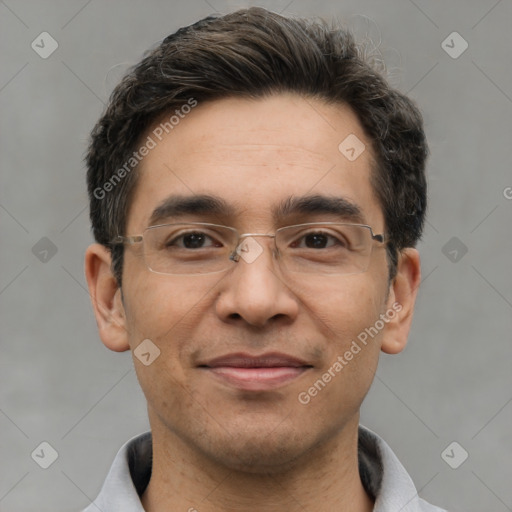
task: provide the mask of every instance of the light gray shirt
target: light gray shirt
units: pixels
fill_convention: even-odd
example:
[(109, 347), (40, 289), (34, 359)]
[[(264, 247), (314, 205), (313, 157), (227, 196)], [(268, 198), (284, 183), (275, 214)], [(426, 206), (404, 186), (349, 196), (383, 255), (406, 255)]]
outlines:
[[(448, 512), (432, 505), (420, 498), (410, 477), (389, 446), (376, 434), (363, 426), (359, 426), (359, 438), (358, 447), (359, 469), (362, 482), (367, 492), (375, 501), (374, 512)], [(104, 484), (96, 500), (82, 512), (144, 512), (140, 499), (150, 480), (152, 461), (152, 443), (151, 432), (146, 432), (128, 441), (120, 450), (115, 458)]]

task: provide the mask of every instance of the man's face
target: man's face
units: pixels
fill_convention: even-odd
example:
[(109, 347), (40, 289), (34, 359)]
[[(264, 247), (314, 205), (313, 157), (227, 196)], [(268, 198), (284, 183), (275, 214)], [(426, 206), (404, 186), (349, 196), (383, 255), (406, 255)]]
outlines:
[[(273, 238), (256, 238), (264, 250), (252, 263), (241, 260), (224, 273), (191, 276), (161, 275), (149, 271), (142, 259), (141, 245), (126, 246), (123, 273), (123, 299), (127, 341), (133, 351), (144, 339), (150, 339), (162, 352), (148, 367), (134, 357), (136, 372), (147, 399), (150, 422), (155, 434), (176, 438), (190, 448), (232, 468), (270, 471), (305, 456), (312, 447), (331, 442), (345, 425), (357, 425), (360, 405), (372, 381), (387, 324), (340, 369), (333, 372), (333, 364), (350, 349), (352, 342), (390, 308), (394, 297), (388, 293), (388, 271), (385, 249), (376, 242), (367, 272), (348, 275), (293, 274), (282, 270), (272, 254)], [(198, 105), (142, 160), (139, 179), (127, 220), (127, 235), (140, 234), (149, 226), (153, 211), (171, 196), (211, 195), (223, 199), (233, 210), (213, 215), (197, 213), (175, 218), (159, 218), (159, 222), (208, 222), (235, 227), (240, 233), (273, 233), (278, 227), (309, 222), (346, 221), (345, 217), (329, 212), (299, 212), (275, 219), (271, 211), (288, 199), (313, 195), (342, 198), (360, 208), (363, 223), (371, 225), (375, 234), (384, 232), (384, 219), (369, 181), (372, 158), (369, 144), (355, 115), (346, 106), (329, 106), (320, 101), (292, 95), (278, 95), (261, 100), (226, 99)], [(275, 352), (304, 362), (299, 369), (291, 370), (286, 378), (266, 383), (227, 378), (207, 365), (218, 357), (243, 354), (255, 357)], [(354, 162), (346, 158), (337, 147), (351, 133), (366, 144), (366, 149)], [(330, 368), (333, 375), (308, 402), (304, 395)]]

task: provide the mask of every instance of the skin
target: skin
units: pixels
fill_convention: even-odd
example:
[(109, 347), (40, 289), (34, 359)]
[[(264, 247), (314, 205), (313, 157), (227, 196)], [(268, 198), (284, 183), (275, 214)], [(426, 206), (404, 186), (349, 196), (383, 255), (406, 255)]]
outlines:
[[(148, 413), (153, 435), (153, 474), (141, 501), (146, 511), (278, 511), (330, 510), (371, 511), (374, 505), (360, 482), (357, 463), (357, 433), (360, 406), (373, 380), (380, 351), (397, 354), (406, 346), (420, 276), (419, 252), (411, 248), (400, 254), (397, 276), (389, 283), (385, 248), (375, 245), (368, 271), (361, 274), (333, 276), (283, 274), (271, 254), (272, 238), (259, 238), (264, 251), (252, 264), (241, 261), (225, 273), (190, 277), (160, 275), (149, 271), (141, 257), (140, 245), (126, 246), (122, 297), (111, 272), (109, 251), (95, 243), (86, 250), (86, 275), (102, 342), (113, 351), (133, 350), (147, 337), (161, 349), (160, 357), (146, 367), (134, 356), (135, 369), (148, 403)], [(358, 205), (375, 234), (386, 232), (383, 214), (369, 182), (373, 156), (359, 121), (349, 108), (291, 94), (282, 94), (256, 100), (230, 98), (197, 105), (141, 162), (139, 180), (128, 217), (127, 235), (143, 233), (153, 209), (171, 194), (218, 194), (235, 207), (237, 215), (189, 219), (233, 226), (243, 233), (271, 233), (281, 226), (306, 222), (339, 220), (330, 215), (294, 216), (274, 222), (270, 208), (291, 195), (317, 194), (342, 196)], [(233, 352), (259, 353), (279, 351), (306, 360), (313, 367), (282, 387), (258, 393), (236, 389), (197, 367), (199, 362)], [(346, 352), (359, 333), (376, 322), (397, 301), (403, 309), (305, 406), (298, 401), (298, 393), (306, 391)], [(337, 146), (352, 132), (366, 144), (366, 150), (352, 163), (340, 153)]]

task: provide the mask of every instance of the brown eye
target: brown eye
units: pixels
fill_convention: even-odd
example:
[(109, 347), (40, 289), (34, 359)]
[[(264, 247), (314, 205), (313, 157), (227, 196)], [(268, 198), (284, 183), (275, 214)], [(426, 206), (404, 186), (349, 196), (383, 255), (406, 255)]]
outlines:
[(300, 237), (300, 239), (293, 244), (293, 247), (299, 248), (318, 249), (323, 249), (335, 246), (341, 247), (345, 247), (346, 244), (342, 238), (323, 232), (314, 232), (312, 233), (308, 233)]
[(306, 246), (309, 248), (316, 248), (316, 249), (325, 247), (328, 241), (326, 236), (322, 234), (313, 234), (305, 236), (305, 240)]
[(188, 249), (197, 249), (213, 247), (220, 247), (223, 245), (202, 231), (195, 231), (182, 234), (169, 239), (165, 245), (168, 249), (174, 247)]
[(207, 237), (202, 233), (191, 233), (181, 237), (183, 241), (183, 246), (187, 248), (199, 248), (203, 246)]

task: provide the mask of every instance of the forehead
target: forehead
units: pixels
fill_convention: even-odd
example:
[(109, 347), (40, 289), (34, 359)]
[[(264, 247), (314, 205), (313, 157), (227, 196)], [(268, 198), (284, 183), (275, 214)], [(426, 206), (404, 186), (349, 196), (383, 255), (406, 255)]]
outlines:
[[(224, 208), (211, 213), (215, 220), (232, 223), (250, 221), (253, 229), (257, 227), (265, 228), (280, 222), (279, 216), (291, 216), (298, 211), (286, 207), (298, 199), (313, 196), (333, 199), (346, 205), (353, 205), (360, 215), (359, 220), (368, 223), (382, 223), (382, 217), (370, 184), (373, 156), (361, 126), (355, 114), (345, 105), (329, 105), (322, 101), (290, 94), (281, 94), (259, 99), (230, 98), (199, 104), (188, 113), (175, 116), (169, 123), (172, 113), (150, 129), (144, 139), (151, 138), (153, 147), (138, 165), (138, 180), (128, 218), (128, 231), (135, 232), (155, 223), (168, 203), (176, 204), (177, 197), (190, 199), (197, 196), (221, 198)], [(302, 208), (302, 219), (307, 213), (307, 206)], [(321, 210), (312, 208), (310, 213), (315, 214)], [(204, 215), (205, 210), (197, 210), (198, 215)], [(186, 214), (194, 214), (189, 207)]]

